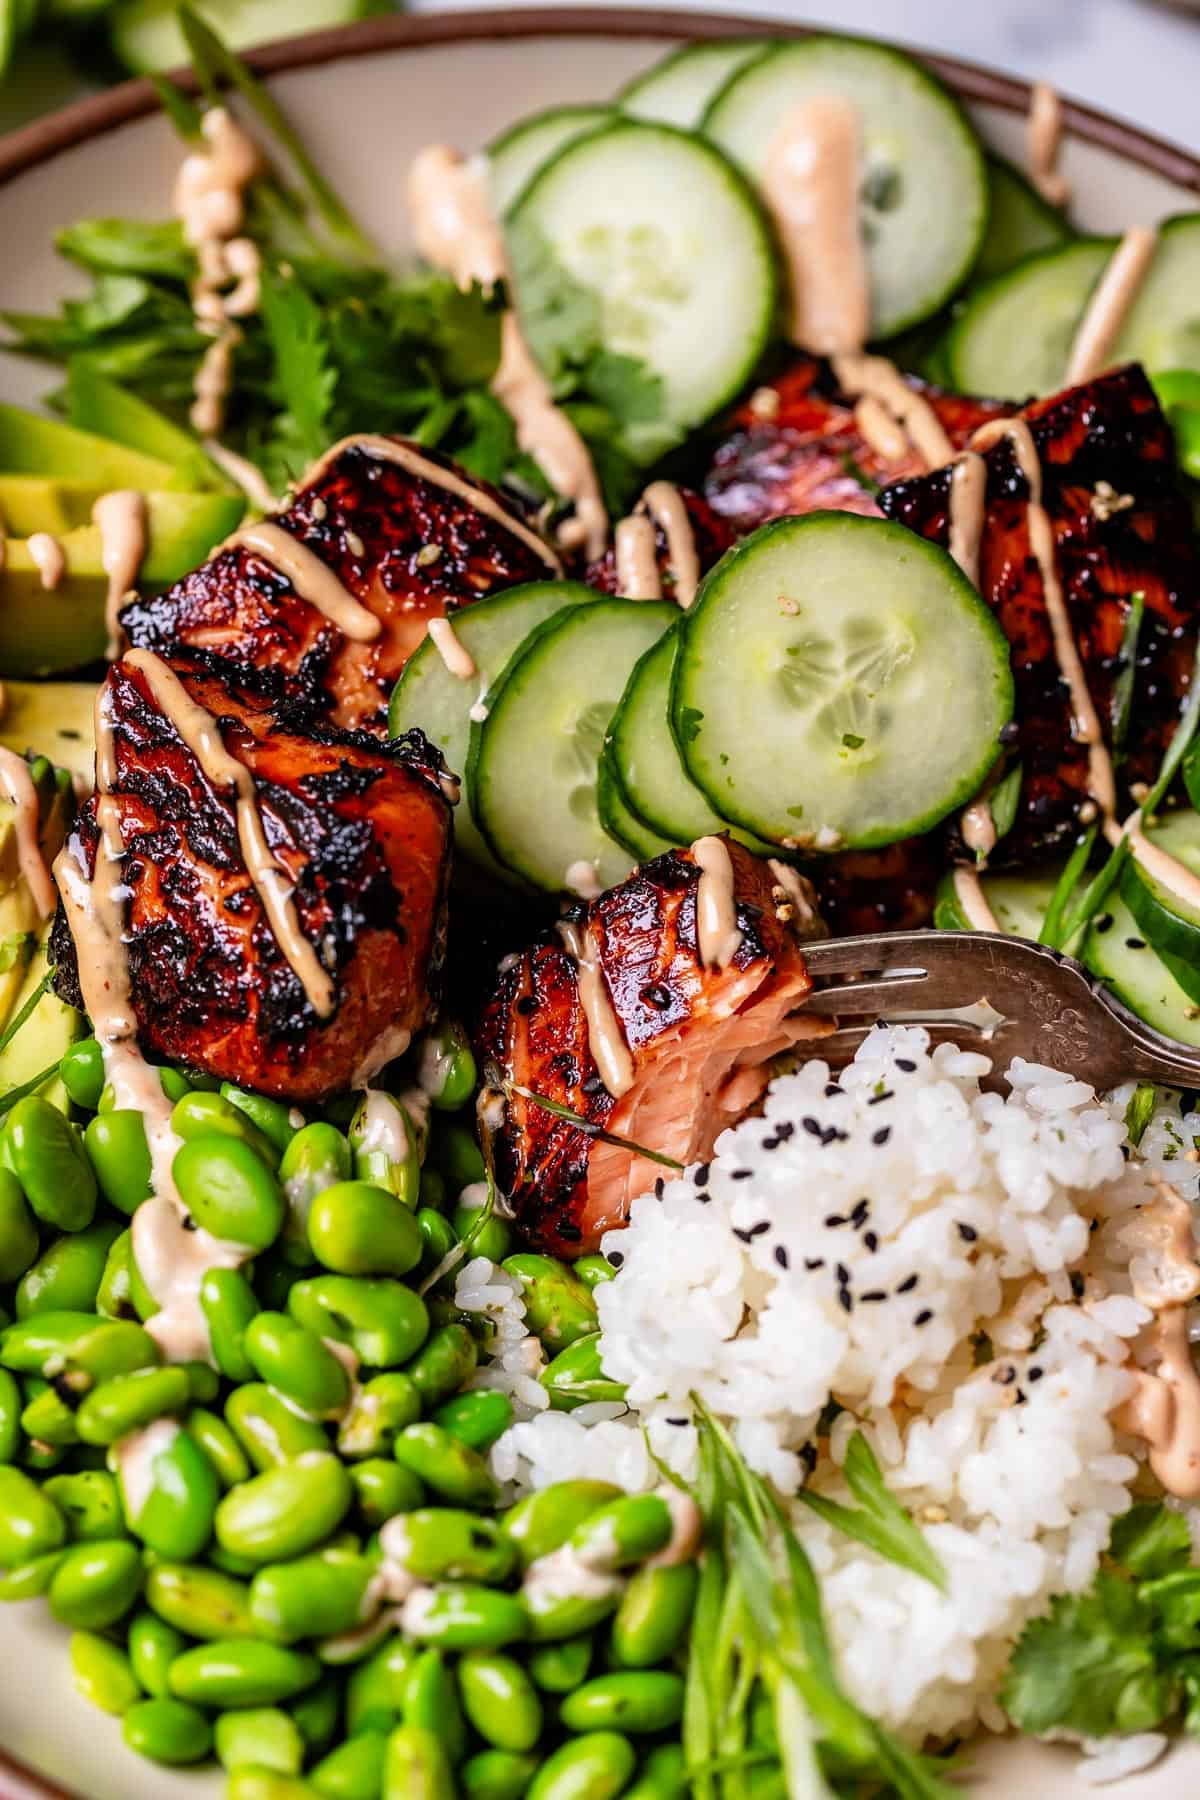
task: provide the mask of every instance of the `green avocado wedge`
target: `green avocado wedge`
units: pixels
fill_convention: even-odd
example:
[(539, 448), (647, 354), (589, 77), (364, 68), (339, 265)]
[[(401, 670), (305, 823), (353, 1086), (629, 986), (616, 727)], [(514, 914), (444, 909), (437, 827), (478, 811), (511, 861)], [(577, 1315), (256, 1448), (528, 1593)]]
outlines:
[(66, 390), (68, 420), (72, 427), (99, 435), (113, 443), (155, 458), (174, 468), (176, 477), (169, 486), (199, 491), (231, 491), (230, 485), (194, 436), (133, 392), (95, 370), (85, 359), (75, 358), (70, 365)]
[[(108, 579), (104, 569), (98, 528), (88, 524), (67, 532), (59, 538), (66, 560), (66, 573), (56, 586), (46, 589), (25, 539), (7, 541), (0, 601), (0, 677), (30, 677), (75, 669), (103, 656), (106, 640), (105, 607)], [(200, 564), (213, 547), (236, 527), (246, 507), (242, 496), (153, 492), (147, 494), (148, 546), (139, 584), (151, 590), (165, 587)]]
[(67, 424), (6, 404), (0, 404), (0, 473), (38, 476), (93, 485), (101, 492), (120, 487), (154, 491), (172, 487), (176, 478), (173, 464)]
[(0, 722), (0, 744), (24, 756), (35, 751), (49, 758), (55, 765), (92, 786), (95, 748), (94, 715), (97, 684), (89, 681), (29, 681), (11, 680), (5, 682), (5, 707)]

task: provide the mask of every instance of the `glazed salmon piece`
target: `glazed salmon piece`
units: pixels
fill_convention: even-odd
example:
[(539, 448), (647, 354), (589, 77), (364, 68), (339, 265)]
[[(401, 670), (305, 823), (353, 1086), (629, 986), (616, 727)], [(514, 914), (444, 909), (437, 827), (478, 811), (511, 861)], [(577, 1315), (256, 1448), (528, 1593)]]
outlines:
[[(567, 1106), (582, 1119), (686, 1164), (706, 1157), (721, 1130), (755, 1103), (769, 1080), (771, 1060), (802, 1038), (825, 1035), (831, 1024), (802, 1012), (810, 986), (801, 946), (805, 938), (823, 934), (807, 888), (782, 886), (776, 869), (727, 839), (741, 945), (723, 968), (702, 965), (697, 942), (698, 867), (690, 850), (673, 851), (643, 866), (624, 882), (568, 916), (568, 923), (589, 936), (617, 1030), (630, 1054), (634, 1079), (617, 1100), (601, 1080), (576, 968), (559, 931), (548, 931), (504, 968), (486, 1008), (476, 1037), (479, 1056), (500, 1078)], [(558, 1255), (575, 1256), (594, 1248), (604, 1232), (626, 1222), (630, 1201), (652, 1186), (662, 1167), (624, 1148), (604, 1143), (518, 1094), (511, 1094), (494, 1145), (497, 1178), (524, 1236)]]
[[(170, 665), (189, 696), (214, 715), (224, 747), (250, 771), (271, 855), (293, 885), (299, 928), (334, 981), (333, 1012), (320, 1018), (273, 932), (243, 857), (231, 794), (216, 790), (156, 699), (143, 670), (121, 660), (106, 678), (128, 901), (127, 949), (140, 1046), (175, 1062), (287, 1100), (316, 1101), (360, 1082), (402, 1050), (427, 1017), (442, 958), (451, 829), (440, 758), (418, 732), (388, 745), (317, 723), (304, 729), (295, 707), (280, 712), (262, 692), (254, 673), (196, 653), (178, 654)], [(65, 914), (59, 909), (52, 946), (58, 992), (81, 1005), (74, 946)], [(67, 852), (91, 878), (98, 841), (94, 796), (81, 810)]]
[[(1106, 732), (1110, 730), (1130, 595), (1140, 589), (1145, 599), (1126, 750), (1117, 772), (1122, 798), (1129, 805), (1129, 784), (1153, 781), (1191, 680), (1200, 616), (1200, 586), (1190, 505), (1177, 484), (1172, 434), (1144, 371), (1132, 365), (1030, 405), (1024, 412), (1043, 468), (1044, 501), (1053, 524), (1057, 570), (1094, 703)], [(1007, 440), (986, 451), (986, 507), (980, 559), (980, 587), (1010, 642), (1017, 697), (1010, 756), (1023, 764), (1018, 820), (990, 859), (996, 867), (1020, 864), (1065, 842), (1077, 831), (1079, 806), (1088, 798), (1088, 746), (1073, 739), (1071, 698), (1059, 672), (1039, 566), (1030, 549), (1027, 516), (1028, 489)], [(882, 512), (937, 543), (948, 542), (949, 473), (943, 470), (890, 485), (878, 496)]]
[[(367, 643), (351, 641), (265, 557), (235, 542), (218, 549), (207, 563), (156, 597), (134, 600), (121, 615), (131, 646), (165, 653), (177, 642), (275, 673), (282, 696), (303, 696), (340, 727), (385, 732), (388, 698), (401, 669), (425, 636), (427, 623), (508, 586), (555, 576), (558, 560), (502, 494), (434, 453), (403, 441), (363, 438), (334, 446), (272, 523), (283, 528), (334, 573), (346, 590), (381, 622), (379, 635)], [(372, 448), (393, 441), (416, 462), (411, 468)]]
[[(914, 452), (901, 461), (885, 461), (861, 434), (855, 422), (854, 401), (841, 394), (828, 363), (804, 357), (773, 381), (759, 388), (730, 416), (727, 433), (714, 452), (704, 483), (704, 495), (716, 513), (741, 535), (774, 518), (825, 509), (878, 516), (877, 485), (920, 474), (926, 466)], [(978, 425), (1014, 410), (1006, 405), (948, 394), (911, 376), (905, 378), (930, 404), (956, 450), (963, 447)]]

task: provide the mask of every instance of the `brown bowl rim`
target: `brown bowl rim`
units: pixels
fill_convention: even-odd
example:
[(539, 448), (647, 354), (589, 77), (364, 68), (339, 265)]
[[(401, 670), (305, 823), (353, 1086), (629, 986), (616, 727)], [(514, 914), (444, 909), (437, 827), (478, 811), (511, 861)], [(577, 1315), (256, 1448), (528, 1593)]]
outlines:
[[(805, 37), (823, 29), (745, 15), (635, 8), (577, 7), (563, 9), (467, 10), (435, 14), (381, 16), (264, 45), (245, 58), (262, 75), (288, 72), (397, 49), (539, 37), (606, 37), (713, 41), (733, 37)], [(159, 103), (151, 81), (135, 79), (75, 103), (0, 138), (0, 186), (78, 145), (154, 113)], [(1166, 140), (1092, 107), (1067, 98), (1063, 107), (1066, 132), (1200, 194), (1200, 159)], [(932, 69), (962, 98), (1022, 114), (1028, 110), (1032, 84), (972, 62), (900, 44)], [(14, 1760), (0, 1748), (0, 1800), (82, 1800)], [(189, 75), (178, 76), (187, 87), (194, 86)]]

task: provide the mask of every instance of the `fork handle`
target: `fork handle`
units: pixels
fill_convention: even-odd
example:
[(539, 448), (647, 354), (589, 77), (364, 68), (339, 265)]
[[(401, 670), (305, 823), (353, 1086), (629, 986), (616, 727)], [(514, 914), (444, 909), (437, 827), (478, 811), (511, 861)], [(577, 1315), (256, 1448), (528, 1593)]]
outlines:
[(1124, 1059), (1121, 1071), (1107, 1080), (1099, 1072), (1094, 1076), (1089, 1070), (1088, 1077), (1099, 1090), (1131, 1078), (1177, 1088), (1194, 1089), (1200, 1085), (1200, 1050), (1176, 1049), (1155, 1032), (1138, 1028), (1126, 1014), (1124, 1020), (1129, 1037), (1132, 1041), (1130, 1054)]

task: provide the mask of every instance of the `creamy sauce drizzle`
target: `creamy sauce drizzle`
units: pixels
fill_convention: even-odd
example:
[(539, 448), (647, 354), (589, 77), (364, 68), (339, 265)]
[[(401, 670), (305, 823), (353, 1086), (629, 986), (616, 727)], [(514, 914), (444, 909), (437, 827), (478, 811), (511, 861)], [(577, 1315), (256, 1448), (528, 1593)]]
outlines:
[(776, 225), (788, 271), (791, 299), (790, 333), (795, 344), (821, 355), (860, 349), (870, 334), (870, 292), (865, 252), (859, 227), (860, 134), (856, 107), (844, 97), (832, 94), (812, 96), (791, 107), (768, 144), (762, 184), (765, 200)]
[(695, 841), (691, 847), (692, 860), (700, 872), (696, 898), (696, 922), (698, 950), (701, 962), (706, 968), (723, 968), (730, 962), (742, 944), (743, 934), (737, 922), (732, 862), (727, 843), (719, 836), (705, 836)]
[(610, 997), (590, 928), (561, 920), (557, 929), (565, 950), (575, 965), (579, 996), (587, 1027), (590, 1051), (604, 1086), (614, 1098), (620, 1099), (633, 1085), (634, 1069), (632, 1056)]
[(965, 845), (979, 857), (986, 858), (995, 847), (997, 840), (996, 824), (990, 803), (987, 798), (979, 798), (970, 804), (961, 815), (959, 829)]
[(27, 540), (27, 548), (30, 558), (39, 572), (42, 589), (52, 591), (59, 586), (67, 571), (67, 561), (64, 549), (58, 538), (46, 532), (34, 532)]
[(145, 677), (156, 704), (173, 725), (210, 782), (217, 788), (233, 792), (240, 845), (246, 866), (280, 948), (319, 1017), (330, 1017), (335, 1007), (335, 985), (300, 926), (295, 907), (293, 886), (275, 859), (268, 844), (251, 771), (225, 749), (214, 717), (189, 695), (173, 671), (154, 653), (135, 649), (125, 661)]
[(123, 635), (119, 621), (120, 610), (136, 586), (147, 547), (146, 504), (143, 494), (134, 490), (115, 490), (98, 498), (92, 510), (92, 520), (100, 532), (102, 565), (108, 578), (105, 608), (107, 639), (105, 654), (109, 661), (115, 660), (123, 650)]
[(1002, 928), (986, 898), (977, 870), (959, 864), (954, 870), (953, 877), (954, 894), (968, 926), (974, 930), (999, 932)]
[[(582, 543), (590, 560), (602, 556), (608, 537), (608, 519), (594, 465), (581, 437), (565, 413), (555, 405), (550, 385), (530, 352), (515, 312), (508, 308), (501, 319), (501, 357), (490, 387), (515, 422), (518, 445), (538, 463), (554, 490), (575, 504), (575, 516), (559, 533), (565, 547)], [(467, 160), (450, 147), (434, 145), (419, 153), (409, 174), (408, 199), (418, 251), (435, 267), (443, 270), (464, 290), (476, 282), (489, 292), (509, 274), (503, 237), (488, 196), (486, 167), (481, 160)]]
[(7, 747), (0, 747), (0, 792), (10, 800), (15, 810), (14, 827), (19, 869), (33, 900), (39, 917), (45, 921), (54, 910), (58, 900), (54, 883), (41, 851), (39, 840), (40, 818), (39, 801), (28, 764), (23, 757)]
[(447, 670), (454, 678), (471, 681), (478, 673), (478, 668), (470, 654), (455, 633), (452, 623), (446, 618), (429, 619), (427, 633)]
[(953, 460), (951, 467), (949, 502), (949, 553), (973, 586), (979, 586), (979, 560), (985, 510), (986, 484), (986, 464), (979, 452), (967, 450)]
[(851, 397), (876, 400), (903, 431), (912, 447), (930, 470), (942, 467), (953, 458), (954, 448), (934, 410), (926, 398), (910, 386), (893, 363), (883, 356), (848, 353), (835, 355), (832, 359), (834, 374), (843, 392)]
[(674, 599), (683, 611), (691, 607), (700, 581), (700, 566), (694, 528), (679, 488), (671, 482), (660, 480), (647, 486), (639, 504), (666, 536), (668, 560), (674, 576)]
[(181, 1432), (180, 1424), (172, 1418), (162, 1418), (119, 1439), (113, 1447), (113, 1456), (124, 1502), (131, 1521), (135, 1527), (154, 1488), (154, 1464), (160, 1455), (171, 1448)]
[(381, 634), (381, 621), (354, 597), (329, 567), (300, 541), (280, 525), (264, 520), (240, 528), (221, 548), (243, 547), (260, 556), (285, 577), (297, 595), (329, 619), (346, 637), (358, 642), (371, 642)]
[(1074, 337), (1065, 373), (1065, 385), (1072, 386), (1091, 380), (1110, 366), (1111, 353), (1127, 316), (1147, 276), (1157, 244), (1157, 233), (1153, 228), (1135, 226), (1126, 231), (1089, 300)]
[(886, 464), (898, 463), (907, 457), (910, 447), (908, 435), (876, 395), (868, 394), (857, 400), (854, 409), (855, 426), (863, 440)]
[(573, 893), (582, 899), (589, 900), (597, 898), (603, 890), (600, 882), (597, 868), (594, 862), (584, 859), (578, 859), (566, 867), (563, 884), (566, 891)]
[(1043, 199), (1055, 207), (1065, 206), (1071, 198), (1071, 185), (1057, 169), (1063, 128), (1061, 101), (1056, 91), (1047, 83), (1039, 81), (1033, 84), (1026, 124), (1026, 145), (1027, 167), (1030, 180)]
[(1188, 1326), (1188, 1305), (1200, 1292), (1200, 1267), (1196, 1266), (1191, 1206), (1161, 1179), (1155, 1199), (1140, 1210), (1139, 1221), (1150, 1227), (1157, 1255), (1159, 1283), (1144, 1287), (1135, 1277), (1134, 1294), (1155, 1313), (1149, 1341), (1156, 1365), (1153, 1373), (1137, 1370), (1135, 1392), (1118, 1411), (1118, 1423), (1145, 1438), (1150, 1447), (1149, 1464), (1166, 1491), (1184, 1500), (1200, 1497), (1200, 1378), (1191, 1355)]
[(636, 512), (618, 521), (614, 538), (615, 569), (618, 593), (634, 600), (656, 600), (662, 597), (662, 583), (657, 559), (656, 536), (653, 522), (643, 514)]
[(242, 335), (233, 320), (256, 312), (259, 301), (259, 254), (253, 242), (240, 235), (244, 223), (246, 189), (265, 167), (257, 146), (224, 106), (206, 110), (201, 125), (206, 145), (191, 152), (180, 167), (174, 194), (174, 210), (182, 225), (185, 239), (196, 251), (199, 268), (191, 293), (196, 326), (213, 337), (195, 375), (191, 422), (201, 437), (215, 437), (223, 427), (226, 398), (231, 384), (233, 352)]
[(278, 502), (257, 465), (225, 446), (217, 438), (209, 437), (203, 441), (203, 447), (210, 458), (244, 494), (253, 506), (264, 512), (274, 511)]

